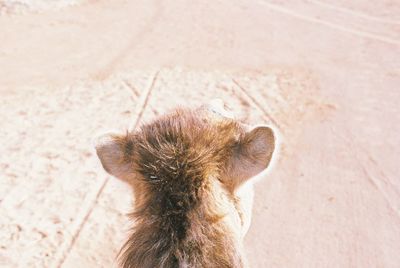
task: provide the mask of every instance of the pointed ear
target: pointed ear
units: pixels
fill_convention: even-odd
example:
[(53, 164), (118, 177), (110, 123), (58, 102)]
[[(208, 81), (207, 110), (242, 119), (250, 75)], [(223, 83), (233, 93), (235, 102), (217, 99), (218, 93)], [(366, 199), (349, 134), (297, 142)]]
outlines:
[(272, 128), (268, 126), (258, 126), (245, 134), (238, 146), (233, 157), (234, 159), (231, 167), (233, 172), (234, 186), (236, 187), (265, 170), (266, 170), (270, 163), (275, 149), (275, 145), (276, 141), (275, 134)]
[(97, 154), (99, 158), (104, 169), (110, 174), (116, 177), (124, 180), (129, 173), (129, 169), (130, 165), (126, 160), (126, 152), (132, 151), (132, 141), (129, 141), (127, 135), (120, 135), (111, 133), (107, 133), (100, 136), (95, 139), (95, 146)]

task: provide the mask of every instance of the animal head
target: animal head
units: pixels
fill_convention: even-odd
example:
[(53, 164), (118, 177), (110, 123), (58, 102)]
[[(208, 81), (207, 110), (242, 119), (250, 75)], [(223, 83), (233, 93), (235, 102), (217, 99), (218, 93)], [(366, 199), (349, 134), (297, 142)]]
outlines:
[[(227, 241), (223, 236), (233, 243), (232, 247), (240, 247), (241, 239), (249, 227), (253, 194), (251, 184), (252, 178), (267, 169), (273, 155), (276, 141), (273, 129), (268, 126), (251, 127), (235, 120), (232, 114), (220, 100), (215, 100), (209, 104), (196, 109), (178, 109), (171, 113), (161, 117), (137, 130), (123, 134), (106, 134), (98, 138), (96, 145), (97, 153), (105, 170), (112, 175), (130, 184), (135, 194), (135, 205), (136, 237), (129, 240), (125, 246), (124, 266), (132, 259), (142, 258), (132, 244), (140, 245), (145, 248), (155, 248), (150, 243), (161, 243), (153, 236), (141, 233), (164, 233), (167, 237), (157, 252), (162, 255), (163, 248), (172, 247), (174, 252), (163, 255), (165, 263), (176, 261), (190, 263), (190, 252), (183, 253), (195, 243), (197, 250), (206, 248), (209, 240), (220, 239), (219, 244)], [(208, 251), (222, 251), (210, 245)], [(142, 259), (140, 265), (146, 266), (146, 260)], [(220, 252), (220, 256), (231, 254)], [(236, 253), (227, 258), (234, 258)], [(207, 232), (205, 226), (210, 226)], [(229, 252), (229, 245), (225, 248)]]

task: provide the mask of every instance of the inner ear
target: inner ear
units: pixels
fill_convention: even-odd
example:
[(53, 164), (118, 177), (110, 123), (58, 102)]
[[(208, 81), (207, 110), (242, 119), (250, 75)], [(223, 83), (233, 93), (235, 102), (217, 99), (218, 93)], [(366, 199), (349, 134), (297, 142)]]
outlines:
[(270, 163), (275, 149), (275, 145), (276, 141), (274, 132), (272, 128), (268, 126), (258, 126), (246, 133), (239, 142), (234, 153), (232, 166), (231, 166), (234, 185), (237, 186), (241, 184), (265, 170), (266, 170)]
[(121, 135), (112, 133), (108, 133), (100, 136), (95, 140), (95, 146), (97, 154), (99, 158), (104, 169), (110, 174), (118, 178), (125, 180), (130, 171), (129, 158), (129, 154), (131, 154), (133, 150), (133, 142), (128, 135)]

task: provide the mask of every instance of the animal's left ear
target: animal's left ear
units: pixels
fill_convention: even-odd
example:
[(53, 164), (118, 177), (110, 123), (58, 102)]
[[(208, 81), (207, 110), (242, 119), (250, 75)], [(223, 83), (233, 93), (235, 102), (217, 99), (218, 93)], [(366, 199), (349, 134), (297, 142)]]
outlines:
[(263, 171), (268, 167), (271, 161), (275, 148), (276, 139), (275, 134), (272, 128), (268, 126), (257, 126), (245, 134), (240, 141), (235, 150), (232, 162), (231, 161), (230, 168), (231, 178), (234, 180), (233, 185), (235, 188)]

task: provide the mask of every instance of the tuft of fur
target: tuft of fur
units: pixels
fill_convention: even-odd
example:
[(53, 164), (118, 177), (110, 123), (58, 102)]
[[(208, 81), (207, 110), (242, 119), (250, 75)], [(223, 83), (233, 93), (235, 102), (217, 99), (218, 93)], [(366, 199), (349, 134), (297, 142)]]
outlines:
[(137, 134), (127, 134), (122, 143), (125, 161), (130, 164), (137, 174), (136, 183), (141, 185), (136, 192), (135, 210), (132, 214), (134, 225), (132, 233), (122, 249), (121, 263), (124, 268), (143, 267), (242, 267), (243, 263), (237, 239), (223, 220), (225, 212), (220, 199), (235, 199), (224, 188), (223, 184), (217, 179), (225, 168), (225, 159), (229, 159), (240, 143), (241, 128), (232, 120), (226, 120), (217, 124), (211, 124), (189, 110), (179, 110), (172, 115), (143, 126)]

